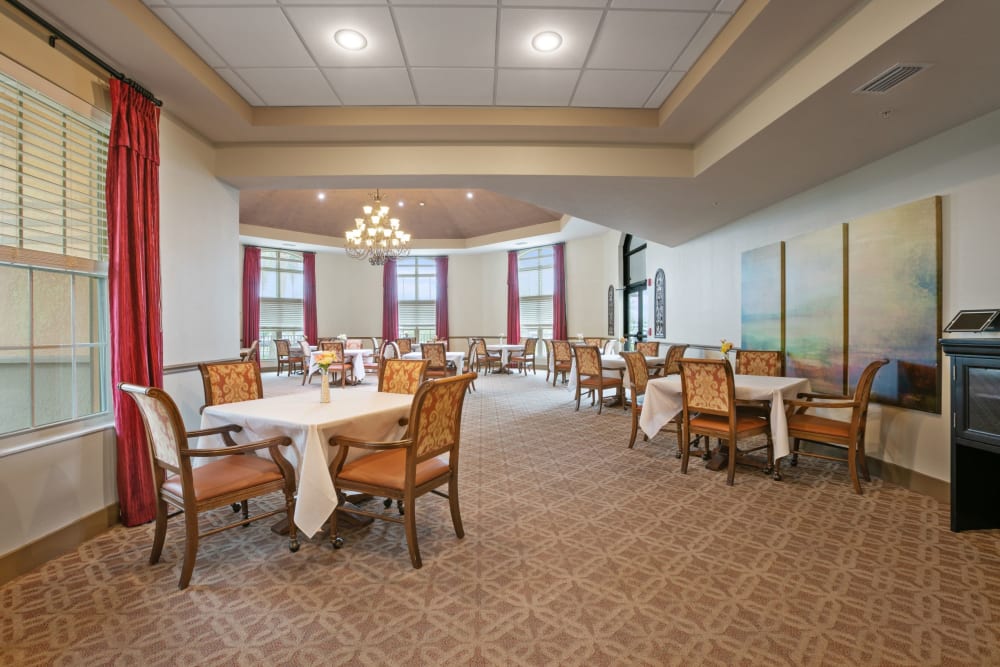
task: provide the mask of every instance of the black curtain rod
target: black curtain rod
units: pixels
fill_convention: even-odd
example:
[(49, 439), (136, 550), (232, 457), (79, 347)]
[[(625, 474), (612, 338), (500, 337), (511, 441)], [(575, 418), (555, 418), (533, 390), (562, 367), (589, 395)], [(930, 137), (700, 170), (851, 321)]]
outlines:
[(131, 87), (159, 107), (163, 104), (161, 100), (157, 99), (153, 93), (111, 66), (50, 23), (45, 19), (17, 0), (7, 0), (7, 2), (51, 33), (48, 38), (49, 46), (55, 48), (57, 40), (61, 40), (114, 77)]

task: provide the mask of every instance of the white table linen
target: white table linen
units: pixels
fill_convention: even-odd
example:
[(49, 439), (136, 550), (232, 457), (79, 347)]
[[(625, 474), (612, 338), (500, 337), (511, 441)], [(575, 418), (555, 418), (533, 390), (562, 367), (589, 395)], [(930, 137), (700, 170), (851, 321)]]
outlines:
[[(374, 441), (393, 440), (400, 438), (406, 430), (398, 421), (409, 414), (413, 396), (371, 391), (332, 389), (330, 403), (319, 403), (319, 389), (310, 395), (301, 393), (205, 407), (200, 428), (210, 428), (228, 424), (238, 424), (244, 429), (233, 436), (237, 443), (253, 442), (279, 436), (289, 436), (293, 445), (283, 449), (283, 453), (295, 467), (298, 490), (294, 520), (299, 529), (310, 537), (319, 531), (336, 506), (337, 498), (328, 467), (337, 449), (328, 446), (329, 439), (336, 435)], [(220, 435), (200, 438), (199, 447), (223, 447)], [(352, 459), (371, 452), (352, 452)]]
[(524, 348), (524, 344), (487, 344), (486, 347), (487, 351), (492, 352), (499, 352), (501, 356), (501, 372), (509, 371), (509, 362), (511, 354), (516, 351), (523, 352)]
[[(366, 356), (371, 357), (373, 354), (372, 350), (364, 349), (344, 349), (345, 360), (350, 360), (352, 367), (355, 382), (359, 382), (363, 381), (366, 375), (364, 364), (364, 359)], [(316, 350), (310, 353), (309, 375), (319, 371), (319, 367), (315, 360), (324, 352)]]
[[(461, 373), (464, 365), (465, 352), (459, 351), (447, 351), (446, 354), (447, 361), (454, 363), (459, 373)], [(401, 359), (418, 360), (423, 358), (421, 353), (419, 350), (413, 351), (401, 355)]]
[[(604, 376), (609, 377), (622, 377), (624, 386), (627, 390), (629, 383), (629, 376), (627, 370), (627, 364), (624, 357), (619, 354), (605, 354), (601, 356), (601, 362)], [(570, 390), (575, 392), (576, 384), (576, 357), (574, 355), (571, 365), (568, 387)], [(645, 356), (647, 367), (665, 363), (665, 356)]]
[[(734, 375), (735, 399), (741, 400), (771, 401), (770, 421), (775, 460), (790, 454), (784, 399), (796, 397), (798, 393), (811, 391), (809, 380), (804, 378), (739, 375)], [(652, 437), (676, 415), (683, 410), (682, 386), (680, 374), (649, 379), (638, 424), (645, 434)]]

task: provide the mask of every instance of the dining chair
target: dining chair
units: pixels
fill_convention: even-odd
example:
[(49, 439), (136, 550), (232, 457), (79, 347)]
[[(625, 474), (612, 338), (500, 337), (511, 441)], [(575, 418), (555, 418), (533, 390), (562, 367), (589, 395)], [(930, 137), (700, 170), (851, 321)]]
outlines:
[(283, 367), (288, 369), (289, 377), (295, 370), (297, 366), (301, 371), (304, 361), (301, 352), (292, 353), (290, 343), (288, 339), (274, 339), (273, 342), (275, 346), (278, 367), (276, 375), (280, 375)]
[[(346, 387), (347, 378), (350, 374), (353, 383), (354, 376), (352, 363), (346, 360), (344, 343), (339, 340), (330, 340), (321, 344), (321, 351), (327, 352), (333, 355), (334, 361), (328, 367), (327, 371), (335, 376), (339, 375), (341, 387)], [(318, 371), (310, 373), (307, 372), (308, 378), (304, 378), (303, 384), (311, 383), (312, 378)], [(307, 349), (307, 345), (303, 343), (303, 350)]]
[[(625, 359), (628, 372), (631, 397), (631, 431), (628, 448), (633, 449), (638, 432), (638, 426), (649, 376), (649, 372), (645, 357), (641, 352), (635, 351), (633, 352), (622, 352), (621, 356)], [(667, 424), (675, 424), (678, 446), (678, 457), (681, 452), (681, 421), (679, 415), (673, 417)], [(648, 440), (648, 436), (644, 435), (644, 440)]]
[[(889, 363), (887, 359), (880, 359), (870, 363), (863, 371), (852, 395), (836, 395), (817, 393), (800, 393), (797, 399), (785, 399), (785, 406), (794, 410), (787, 418), (788, 436), (793, 439), (790, 465), (796, 466), (800, 455), (847, 463), (853, 488), (857, 494), (864, 494), (859, 479), (859, 471), (866, 481), (871, 481), (865, 453), (865, 433), (870, 395), (875, 377), (880, 368)], [(805, 451), (800, 448), (800, 441), (806, 441), (846, 450), (846, 457), (833, 456), (820, 452)], [(807, 413), (811, 409), (836, 410), (850, 410), (849, 422)], [(780, 479), (780, 458), (775, 468), (775, 479)]]
[(255, 361), (226, 361), (224, 362), (198, 363), (198, 367), (202, 378), (204, 394), (204, 403), (198, 411), (201, 412), (208, 406), (263, 398), (263, 388), (260, 370)]
[(781, 350), (751, 350), (737, 349), (735, 357), (735, 373), (745, 375), (766, 376), (779, 377), (784, 375), (784, 359)]
[(619, 353), (618, 341), (612, 338), (607, 340), (606, 340), (603, 346), (602, 354), (606, 355), (615, 354)]
[(680, 367), (679, 363), (689, 346), (686, 344), (671, 344), (668, 348), (662, 370), (658, 375), (669, 375), (680, 374)]
[[(683, 358), (680, 362), (683, 400), (681, 445), (682, 449), (681, 473), (686, 474), (691, 450), (691, 437), (697, 435), (724, 440), (728, 443), (727, 476), (727, 485), (733, 485), (737, 460), (751, 452), (766, 448), (767, 459), (762, 467), (769, 473), (773, 468), (773, 448), (770, 433), (770, 424), (766, 418), (755, 415), (743, 415), (736, 409), (735, 388), (732, 368), (727, 359), (703, 359)], [(738, 441), (757, 435), (766, 435), (766, 444), (745, 450), (738, 449)], [(739, 462), (752, 463), (748, 458)]]
[[(458, 468), (462, 410), (467, 386), (477, 375), (471, 373), (424, 382), (414, 396), (406, 432), (400, 440), (385, 442), (369, 442), (343, 437), (333, 437), (329, 444), (338, 448), (330, 468), (339, 503), (330, 517), (330, 534), (333, 547), (339, 550), (345, 543), (338, 531), (338, 513), (349, 513), (403, 524), (411, 562), (414, 568), (420, 568), (422, 563), (417, 540), (415, 500), (428, 492), (448, 498), (453, 526), (458, 538), (464, 537), (458, 494)], [(371, 512), (346, 506), (344, 493), (350, 491), (395, 499), (403, 503), (403, 513), (401, 517), (382, 512)], [(351, 448), (367, 449), (376, 452), (346, 463)], [(448, 486), (447, 494), (440, 492), (438, 487)]]
[(566, 340), (551, 340), (552, 348), (553, 387), (556, 383), (560, 373), (562, 373), (564, 385), (566, 383), (568, 374), (572, 371), (573, 351), (573, 346)]
[(246, 350), (247, 351), (240, 353), (241, 361), (255, 361), (255, 363), (257, 359), (259, 340), (255, 340), (251, 344)]
[(399, 350), (400, 354), (406, 354), (412, 352), (412, 339), (408, 338), (398, 338), (395, 342)]
[(532, 370), (532, 374), (536, 374), (535, 357), (535, 352), (538, 338), (526, 338), (524, 341), (524, 348), (519, 354), (516, 352), (509, 357), (509, 365), (519, 368), (525, 374), (527, 374), (527, 368), (530, 363)]
[(634, 350), (645, 356), (654, 357), (659, 356), (659, 351), (660, 343), (657, 341), (638, 341)]
[(591, 397), (592, 406), (596, 396), (598, 407), (598, 415), (603, 409), (604, 398), (603, 393), (605, 389), (612, 388), (616, 389), (617, 397), (625, 408), (623, 397), (623, 382), (621, 377), (607, 377), (603, 373), (600, 350), (597, 346), (584, 345), (573, 348), (576, 359), (576, 387), (575, 392), (576, 410), (579, 410), (582, 391), (586, 389)]
[(425, 380), (427, 367), (430, 362), (426, 359), (400, 359), (391, 357), (383, 360), (382, 371), (379, 378), (378, 391), (392, 393), (413, 395)]
[(447, 353), (444, 344), (439, 342), (421, 343), (421, 356), (429, 361), (426, 373), (427, 377), (432, 378), (439, 378), (451, 375), (455, 375), (448, 366)]
[(604, 341), (604, 337), (583, 337), (584, 345), (591, 346), (595, 346), (599, 348), (602, 348)]
[[(185, 526), (185, 544), (179, 584), (180, 590), (188, 587), (194, 567), (200, 538), (284, 512), (289, 520), (289, 548), (293, 553), (300, 548), (293, 519), (295, 503), (295, 471), (279, 448), (292, 444), (290, 438), (283, 436), (238, 446), (230, 435), (242, 428), (232, 424), (213, 428), (187, 432), (177, 406), (168, 393), (158, 388), (119, 383), (118, 389), (133, 399), (143, 420), (156, 497), (156, 518), (150, 564), (159, 562), (166, 535), (169, 507), (183, 511)], [(281, 490), (284, 497), (284, 507), (251, 516), (244, 516), (235, 522), (200, 532), (198, 518), (201, 513), (245, 501)], [(226, 446), (221, 448), (193, 449), (188, 446), (190, 439), (220, 434)], [(271, 460), (252, 454), (266, 449)], [(191, 465), (194, 457), (206, 462), (196, 467)]]
[(486, 365), (487, 372), (491, 372), (494, 366), (498, 369), (502, 366), (502, 358), (500, 353), (493, 353), (489, 352), (486, 346), (486, 342), (484, 338), (478, 338), (475, 343), (476, 357), (476, 372), (481, 374), (483, 365)]

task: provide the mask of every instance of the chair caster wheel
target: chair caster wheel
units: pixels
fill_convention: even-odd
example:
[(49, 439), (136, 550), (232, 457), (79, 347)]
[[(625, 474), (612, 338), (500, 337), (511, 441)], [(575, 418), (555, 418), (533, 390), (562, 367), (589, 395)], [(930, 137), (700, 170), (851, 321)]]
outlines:
[(782, 477), (780, 473), (776, 472), (774, 472), (772, 476), (773, 480), (776, 481), (781, 481)]
[(677, 459), (681, 459), (682, 457), (682, 453), (679, 451), (675, 453), (675, 458)]
[(232, 502), (231, 507), (234, 513), (240, 512), (241, 510), (241, 504), (239, 503), (233, 503)]
[(387, 498), (383, 500), (383, 505), (385, 509), (387, 509), (391, 508), (392, 504), (392, 500), (391, 498)]
[(397, 500), (397, 508), (398, 512), (400, 515), (404, 515), (404, 505), (402, 500)]
[(300, 544), (297, 542), (293, 543), (289, 547), (290, 552), (294, 553), (298, 552), (300, 548)]
[(344, 539), (338, 536), (332, 540), (332, 544), (334, 549), (341, 549), (344, 545)]

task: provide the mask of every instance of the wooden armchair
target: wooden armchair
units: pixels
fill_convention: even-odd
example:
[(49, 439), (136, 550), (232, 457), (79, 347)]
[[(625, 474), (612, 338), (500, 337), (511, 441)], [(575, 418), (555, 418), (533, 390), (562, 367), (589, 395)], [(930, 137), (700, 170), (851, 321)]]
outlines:
[(251, 344), (246, 350), (241, 352), (240, 357), (241, 361), (257, 361), (259, 340), (255, 340)]
[(576, 387), (575, 392), (576, 408), (578, 412), (580, 403), (582, 390), (586, 389), (591, 396), (592, 406), (596, 396), (599, 415), (603, 408), (604, 390), (610, 388), (616, 389), (617, 396), (624, 408), (623, 391), (623, 382), (621, 377), (610, 377), (603, 375), (600, 350), (597, 346), (579, 345), (573, 348), (576, 358)]
[(198, 412), (203, 411), (206, 406), (263, 398), (263, 389), (260, 371), (255, 361), (229, 361), (229, 362), (198, 363), (199, 370), (202, 377), (205, 401)]
[[(633, 448), (638, 432), (638, 425), (649, 376), (649, 372), (645, 357), (641, 352), (623, 352), (621, 356), (625, 359), (628, 372), (631, 396), (631, 432), (628, 448)], [(681, 452), (681, 421), (678, 415), (667, 422), (675, 424), (678, 444), (678, 456)], [(644, 441), (649, 439), (644, 435)]]
[[(736, 408), (734, 380), (732, 369), (727, 359), (697, 359), (685, 358), (680, 362), (683, 400), (681, 445), (682, 449), (681, 472), (686, 474), (691, 450), (690, 444), (692, 436), (703, 436), (728, 441), (727, 484), (733, 485), (737, 460), (750, 452), (766, 448), (767, 458), (763, 466), (768, 473), (773, 468), (773, 450), (768, 419), (755, 415), (743, 415)], [(766, 444), (746, 450), (738, 450), (738, 440), (762, 434), (766, 436)], [(750, 459), (742, 459), (742, 463), (751, 463)]]
[(494, 364), (498, 370), (502, 365), (502, 356), (498, 353), (490, 353), (487, 349), (485, 339), (480, 338), (475, 341), (476, 367), (476, 372), (481, 374), (483, 365), (485, 365), (488, 373), (494, 368)]
[(602, 337), (583, 337), (584, 345), (589, 346), (595, 346), (599, 349), (603, 348), (604, 338)]
[[(149, 561), (151, 565), (159, 561), (166, 535), (169, 505), (183, 512), (185, 524), (185, 548), (179, 583), (181, 590), (188, 586), (194, 567), (200, 538), (281, 513), (286, 513), (289, 520), (289, 548), (294, 553), (299, 547), (293, 516), (295, 503), (295, 472), (279, 449), (292, 443), (287, 436), (237, 446), (230, 434), (242, 430), (236, 425), (186, 432), (177, 405), (162, 389), (119, 383), (117, 388), (131, 397), (137, 405), (144, 424), (152, 469), (157, 508), (155, 532)], [(209, 510), (237, 504), (280, 490), (285, 498), (285, 507), (250, 517), (244, 516), (235, 522), (200, 533), (197, 515)], [(189, 439), (219, 434), (227, 446), (222, 448), (192, 449), (188, 446)], [(270, 453), (271, 460), (251, 454), (265, 449)], [(209, 461), (203, 465), (192, 467), (194, 457)]]
[(520, 369), (523, 373), (527, 374), (527, 367), (530, 363), (532, 369), (532, 373), (536, 375), (535, 356), (535, 352), (538, 338), (526, 338), (524, 342), (524, 348), (520, 354), (515, 353), (510, 356), (509, 361), (509, 365)]
[(561, 372), (563, 376), (563, 383), (566, 383), (568, 374), (571, 373), (573, 357), (573, 347), (567, 340), (551, 340), (552, 352), (552, 360), (551, 364), (553, 371), (553, 387), (556, 383)]
[(644, 356), (651, 357), (655, 357), (659, 356), (659, 351), (660, 343), (657, 341), (640, 341), (636, 343), (636, 351)]
[(421, 357), (429, 361), (426, 373), (428, 378), (440, 378), (456, 374), (448, 366), (447, 355), (444, 343), (435, 342), (421, 344)]
[[(354, 376), (352, 363), (346, 360), (344, 349), (344, 342), (337, 340), (328, 340), (320, 344), (320, 351), (328, 352), (333, 355), (334, 360), (328, 368), (328, 372), (334, 374), (335, 377), (339, 375), (341, 387), (345, 387), (347, 382), (347, 378), (350, 374), (353, 383)], [(311, 373), (307, 373), (308, 378), (304, 377), (303, 384), (310, 383), (315, 372)]]
[(763, 351), (738, 349), (735, 355), (735, 373), (745, 375), (766, 376), (779, 377), (784, 375), (784, 358), (782, 352), (778, 350)]
[(283, 368), (287, 368), (289, 376), (295, 371), (297, 366), (299, 371), (303, 371), (304, 360), (300, 351), (292, 352), (290, 342), (286, 339), (275, 339), (273, 342), (275, 346), (278, 367), (276, 375), (280, 375)]
[(379, 378), (378, 391), (383, 392), (414, 395), (425, 379), (427, 367), (429, 363), (428, 359), (406, 360), (395, 358), (387, 358), (383, 360), (382, 372)]
[[(799, 393), (799, 400), (784, 400), (786, 408), (794, 408), (794, 412), (788, 417), (788, 436), (793, 439), (791, 466), (795, 466), (799, 455), (808, 456), (847, 463), (852, 484), (857, 495), (863, 493), (859, 478), (859, 469), (866, 482), (871, 480), (865, 453), (865, 433), (869, 401), (873, 383), (878, 370), (889, 362), (886, 358), (871, 362), (863, 371), (852, 396), (811, 393)], [(823, 453), (803, 451), (800, 447), (801, 440), (846, 449), (846, 457), (831, 456)], [(844, 421), (808, 414), (813, 408), (850, 410), (850, 421)], [(775, 469), (775, 478), (780, 480), (780, 459)]]
[(406, 354), (412, 352), (412, 345), (413, 341), (409, 338), (400, 338), (395, 341), (396, 344), (401, 355), (402, 354)]
[[(467, 386), (477, 375), (471, 373), (427, 382), (421, 385), (414, 398), (406, 432), (400, 441), (376, 443), (341, 437), (331, 438), (330, 444), (339, 448), (330, 467), (339, 502), (330, 519), (330, 534), (334, 548), (341, 548), (345, 542), (338, 532), (338, 513), (345, 512), (404, 524), (407, 545), (413, 568), (420, 568), (422, 564), (417, 541), (415, 499), (429, 492), (449, 498), (451, 518), (458, 538), (464, 537), (458, 495), (458, 470), (462, 409)], [(403, 517), (345, 507), (345, 491), (351, 491), (403, 501)], [(347, 463), (348, 452), (354, 447), (376, 452)], [(448, 485), (447, 495), (436, 490), (443, 485)]]
[(662, 371), (662, 375), (680, 374), (680, 360), (683, 358), (688, 346), (687, 344), (674, 344), (669, 346), (666, 354)]

